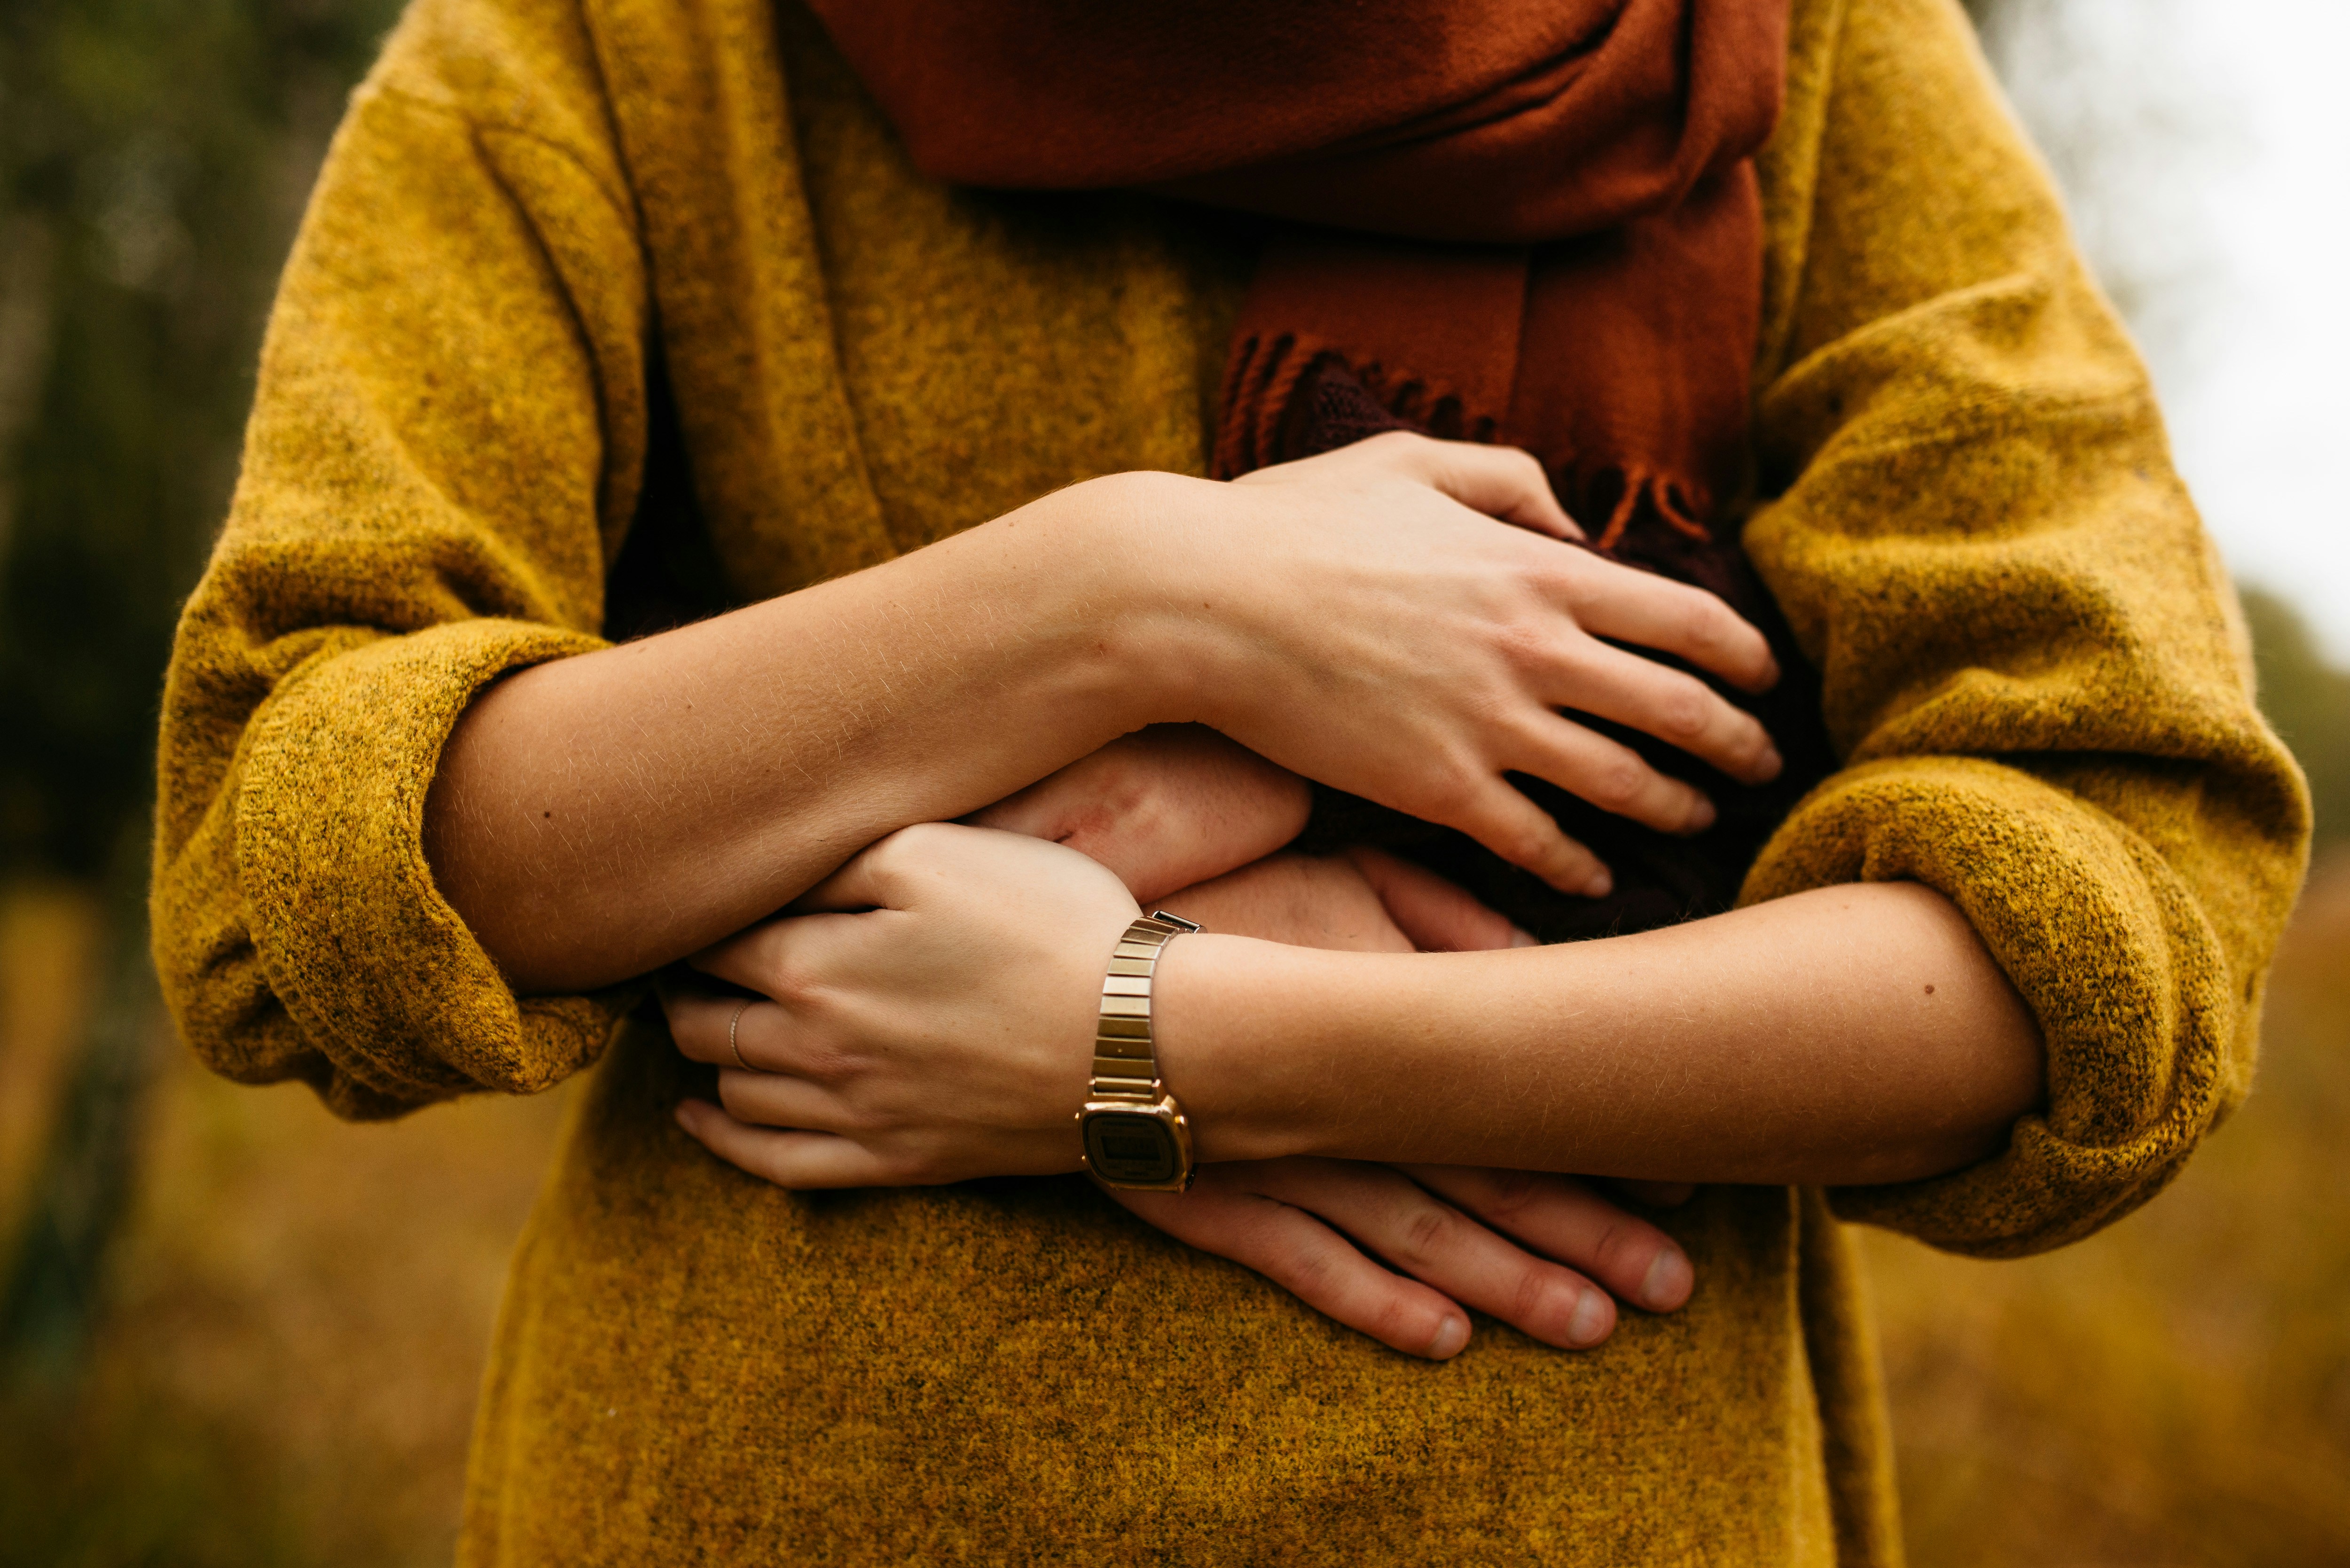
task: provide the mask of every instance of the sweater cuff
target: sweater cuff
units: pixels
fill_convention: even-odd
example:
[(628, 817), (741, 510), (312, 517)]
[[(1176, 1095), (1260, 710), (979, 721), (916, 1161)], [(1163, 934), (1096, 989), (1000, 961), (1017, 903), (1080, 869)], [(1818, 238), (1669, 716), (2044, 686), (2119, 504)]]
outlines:
[(476, 692), (502, 673), (606, 646), (587, 634), (515, 620), (472, 619), (319, 651), (282, 683), (252, 727), (237, 817), (237, 867), (255, 950), (277, 999), (333, 1071), (319, 1091), (338, 1115), (376, 1118), (473, 1089), (534, 1094), (593, 1061), (640, 988), (628, 985), (588, 995), (520, 1000), (435, 885), (421, 843), (424, 805), (445, 742)]
[(1924, 1181), (1838, 1189), (1830, 1195), (1838, 1215), (1902, 1231), (1940, 1248), (1983, 1256), (2013, 1256), (2068, 1243), (2122, 1216), (2158, 1192), (2225, 1108), (2231, 1090), (2226, 1062), (2246, 1014), (2216, 939), (2176, 872), (2137, 833), (2094, 805), (2019, 769), (1971, 758), (1928, 757), (1866, 763), (1835, 776), (1801, 804), (1762, 852), (1743, 886), (1743, 904), (1853, 881), (1911, 880), (1938, 889), (1960, 908), (2037, 1019), (2046, 1045), (2044, 1106), (2018, 1119), (2003, 1150), (1976, 1165)]

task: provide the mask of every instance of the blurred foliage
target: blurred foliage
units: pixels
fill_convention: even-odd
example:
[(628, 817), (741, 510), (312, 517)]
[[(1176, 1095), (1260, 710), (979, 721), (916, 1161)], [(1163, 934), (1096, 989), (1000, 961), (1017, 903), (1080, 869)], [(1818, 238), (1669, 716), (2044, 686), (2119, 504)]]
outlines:
[(154, 712), (173, 619), (225, 508), (268, 296), (313, 171), (346, 93), (398, 9), (392, 0), (9, 0), (0, 10), (0, 869), (98, 876), (150, 794)]
[(2306, 771), (2314, 802), (2316, 831), (2320, 845), (2350, 841), (2350, 674), (2329, 667), (2306, 620), (2288, 601), (2267, 590), (2249, 587), (2241, 596), (2254, 642), (2262, 708)]
[[(471, 1099), (386, 1127), (337, 1123), (300, 1085), (257, 1090), (212, 1076), (160, 1027), (148, 1043), (161, 1055), (149, 1093), (130, 1216), (109, 1264), (109, 1305), (75, 1382), (0, 1388), (0, 1568), (290, 1565), (379, 1568), (450, 1562), (468, 1433), (506, 1262), (574, 1094)], [(55, 900), (0, 891), (0, 930), (36, 956), (40, 924), (62, 913)], [(84, 976), (16, 961), (0, 950), (0, 985), (74, 988)]]
[(2271, 977), (2258, 1089), (2156, 1202), (2083, 1243), (2040, 1258), (1995, 1264), (1948, 1257), (1877, 1232), (1864, 1240), (1879, 1299), (1910, 1560), (1915, 1568), (2015, 1563), (2193, 1564), (2202, 1568), (2292, 1568), (2350, 1563), (2350, 1168), (2337, 1156), (2350, 1105), (2350, 854), (2322, 858)]
[(144, 887), (157, 699), (175, 616), (225, 511), (268, 296), (344, 97), (397, 10), (395, 0), (9, 0), (0, 10), (0, 876), (101, 881), (102, 962), (84, 1037), (33, 1075), (53, 1095), (27, 1202), (4, 1205), (25, 1222), (0, 1235), (0, 1370), (11, 1383), (61, 1386), (72, 1378), (99, 1314), (107, 1257), (132, 1189), (157, 998), (145, 957)]

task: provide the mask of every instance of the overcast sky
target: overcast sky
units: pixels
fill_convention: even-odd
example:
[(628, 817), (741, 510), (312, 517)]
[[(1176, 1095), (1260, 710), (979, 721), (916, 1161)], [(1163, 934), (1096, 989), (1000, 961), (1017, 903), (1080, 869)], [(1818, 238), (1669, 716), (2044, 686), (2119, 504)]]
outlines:
[(2350, 659), (2350, 0), (2018, 0), (2010, 26), (1991, 42), (2023, 116), (2042, 137), (2074, 198), (2084, 241), (2135, 315), (2165, 399), (2178, 463), (2239, 580), (2277, 590), (2303, 608), (2337, 665)]

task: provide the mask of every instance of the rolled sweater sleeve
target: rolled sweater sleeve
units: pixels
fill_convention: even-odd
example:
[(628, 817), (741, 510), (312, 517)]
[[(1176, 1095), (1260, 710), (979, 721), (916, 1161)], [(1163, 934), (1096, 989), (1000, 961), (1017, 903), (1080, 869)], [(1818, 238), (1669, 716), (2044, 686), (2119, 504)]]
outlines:
[(1817, 96), (1794, 99), (1769, 172), (1781, 190), (1809, 189), (1774, 220), (1773, 286), (1783, 306), (1757, 407), (1765, 495), (1744, 541), (1823, 680), (1825, 719), (1844, 767), (1802, 803), (1765, 848), (1743, 889), (1749, 902), (1840, 882), (1910, 878), (1939, 889), (1962, 909), (2038, 1020), (2046, 1043), (2046, 1096), (1991, 1159), (1933, 1180), (1834, 1192), (1836, 1211), (1963, 1252), (2007, 1256), (2060, 1245), (2123, 1215), (2155, 1193), (2250, 1085), (2262, 977), (2304, 867), (2309, 813), (2299, 773), (2255, 711), (2247, 647), (2230, 587), (2178, 478), (2142, 364), (2076, 257), (2047, 179), (2009, 120), (1956, 5), (1942, 0), (1856, 0), (1804, 8), (1814, 26), (1838, 29)]
[(445, 739), (474, 694), (504, 672), (599, 648), (605, 570), (634, 504), (645, 445), (646, 273), (585, 44), (555, 10), (423, 3), (405, 18), (337, 136), (273, 309), (233, 513), (180, 626), (162, 708), (153, 909), (155, 959), (182, 1033), (215, 1069), (242, 1081), (307, 1080), (339, 1115), (377, 1117), (472, 1088), (537, 1091), (594, 1059), (630, 994), (518, 999), (436, 888), (421, 841), (424, 801)]

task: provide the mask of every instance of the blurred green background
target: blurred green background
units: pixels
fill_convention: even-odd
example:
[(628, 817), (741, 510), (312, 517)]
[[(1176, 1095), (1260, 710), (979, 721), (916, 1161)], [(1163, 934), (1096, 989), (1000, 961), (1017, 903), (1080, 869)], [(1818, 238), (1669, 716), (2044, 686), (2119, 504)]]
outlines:
[[(384, 1127), (334, 1125), (300, 1089), (243, 1090), (206, 1077), (172, 1042), (146, 969), (142, 907), (153, 722), (172, 619), (226, 505), (268, 292), (345, 97), (398, 10), (394, 0), (8, 0), (0, 16), (0, 1564), (424, 1563), (448, 1559), (473, 1395), (507, 1249), (536, 1189), (565, 1097), (462, 1104)], [(2310, 771), (2324, 851), (2273, 986), (2261, 1091), (2161, 1201), (2082, 1247), (2023, 1264), (1971, 1264), (1871, 1236), (1914, 1561), (1922, 1563), (2350, 1563), (2350, 1175), (2337, 1157), (2350, 1107), (2350, 858), (2331, 852), (2350, 838), (2350, 685), (2285, 598), (2249, 592), (2266, 708)], [(2146, 334), (2178, 317), (2185, 286), (2099, 254), (2116, 296)], [(2050, 151), (2068, 182), (2095, 163), (2057, 129)], [(1995, 38), (2004, 13), (2065, 0), (1986, 0), (1972, 7)]]

